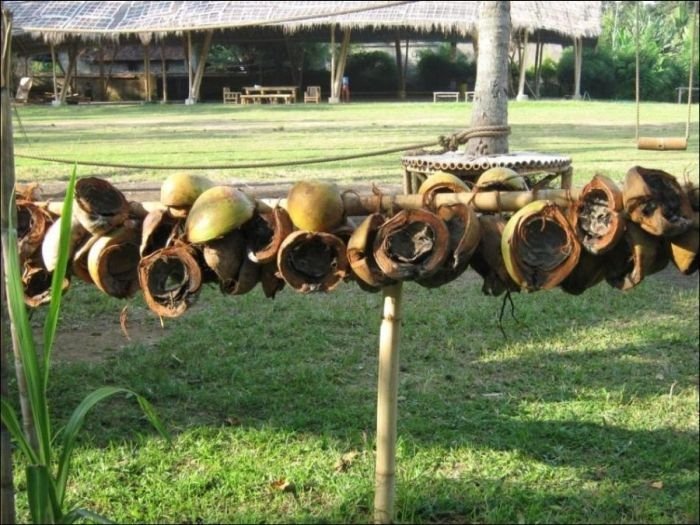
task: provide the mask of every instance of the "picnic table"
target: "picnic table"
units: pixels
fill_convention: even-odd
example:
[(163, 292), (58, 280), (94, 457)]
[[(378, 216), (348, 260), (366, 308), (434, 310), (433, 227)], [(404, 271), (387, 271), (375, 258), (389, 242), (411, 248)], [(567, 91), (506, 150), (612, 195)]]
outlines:
[(267, 102), (272, 103), (282, 102), (287, 104), (296, 102), (296, 86), (263, 86), (257, 85), (255, 86), (243, 87), (244, 94), (240, 95), (240, 100), (242, 104), (257, 103)]

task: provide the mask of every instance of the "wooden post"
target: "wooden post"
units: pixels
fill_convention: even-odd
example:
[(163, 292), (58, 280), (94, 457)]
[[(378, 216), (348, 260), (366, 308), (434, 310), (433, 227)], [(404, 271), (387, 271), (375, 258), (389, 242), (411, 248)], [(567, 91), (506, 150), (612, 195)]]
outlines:
[(213, 34), (213, 30), (208, 30), (205, 34), (204, 40), (201, 46), (198, 58), (197, 67), (193, 82), (193, 97), (195, 102), (199, 100), (200, 96), (200, 89), (206, 65), (206, 61), (211, 45)]
[(57, 81), (56, 74), (56, 58), (54, 44), (50, 43), (51, 56), (52, 60), (52, 68), (53, 86), (54, 98), (52, 104), (55, 105), (60, 105), (60, 101), (58, 97)]
[(185, 101), (186, 105), (190, 105), (194, 103), (193, 92), (192, 62), (192, 53), (191, 32), (187, 32), (187, 56), (188, 78), (188, 97)]
[(575, 76), (574, 81), (575, 85), (574, 88), (573, 99), (577, 100), (581, 98), (581, 79), (582, 57), (582, 39), (577, 37), (574, 40)]
[(395, 450), (397, 430), (397, 410), (399, 355), (399, 343), (401, 312), (402, 282), (383, 288), (383, 314), (380, 332), (378, 375), (376, 450), (374, 517), (374, 523), (384, 524), (393, 522), (395, 487)]
[(336, 69), (334, 77), (334, 83), (333, 87), (334, 97), (340, 98), (342, 77), (343, 77), (349, 51), (350, 35), (351, 31), (349, 28), (344, 30), (340, 53), (336, 66)]
[(150, 55), (150, 43), (142, 46), (144, 53), (144, 70), (145, 80), (144, 84), (145, 92), (145, 102), (152, 102), (151, 93), (151, 88)]
[(160, 49), (161, 63), (162, 90), (162, 103), (167, 103), (168, 98), (167, 95), (167, 65), (165, 57), (164, 43), (165, 42), (161, 41)]
[(528, 33), (525, 28), (523, 31), (523, 46), (520, 63), (519, 81), (518, 92), (516, 98), (517, 102), (518, 101), (528, 100), (528, 96), (524, 92), (526, 73), (526, 62), (528, 39)]
[(329, 103), (339, 103), (339, 93), (336, 93), (335, 88), (335, 25), (331, 25), (331, 61), (330, 92)]

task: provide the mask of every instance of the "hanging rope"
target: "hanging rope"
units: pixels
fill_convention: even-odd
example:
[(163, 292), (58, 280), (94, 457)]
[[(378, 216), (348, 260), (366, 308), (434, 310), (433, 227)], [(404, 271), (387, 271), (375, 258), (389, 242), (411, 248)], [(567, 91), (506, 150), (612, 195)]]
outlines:
[[(201, 166), (169, 166), (96, 162), (89, 162), (15, 153), (15, 157), (36, 160), (84, 166), (102, 167), (128, 169), (179, 170), (248, 169), (278, 167), (284, 167), (351, 160), (402, 152), (409, 154), (441, 154), (448, 150), (455, 151), (459, 145), (466, 143), (470, 138), (482, 136), (487, 137), (506, 135), (510, 133), (510, 126), (480, 126), (463, 130), (446, 137), (441, 135), (436, 141), (408, 146), (402, 146), (364, 153), (293, 161), (282, 161), (262, 163), (248, 163), (216, 164)], [(442, 145), (443, 151), (427, 151), (422, 148), (424, 148), (437, 145)]]

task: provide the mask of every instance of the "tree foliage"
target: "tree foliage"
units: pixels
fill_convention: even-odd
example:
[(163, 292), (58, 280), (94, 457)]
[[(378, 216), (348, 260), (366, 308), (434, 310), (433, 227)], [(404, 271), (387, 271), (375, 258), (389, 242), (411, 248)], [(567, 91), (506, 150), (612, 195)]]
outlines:
[(453, 61), (450, 56), (451, 50), (449, 44), (445, 44), (436, 50), (428, 50), (421, 52), (417, 66), (418, 79), (421, 88), (428, 91), (441, 90), (452, 88), (456, 89), (460, 84), (464, 83), (473, 88), (476, 76), (476, 64), (465, 55), (457, 50)]

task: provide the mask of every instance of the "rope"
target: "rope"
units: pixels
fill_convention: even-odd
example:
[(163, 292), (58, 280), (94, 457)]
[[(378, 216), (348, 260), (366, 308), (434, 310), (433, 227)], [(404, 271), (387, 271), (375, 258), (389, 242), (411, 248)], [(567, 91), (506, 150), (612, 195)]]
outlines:
[[(84, 166), (102, 167), (126, 169), (179, 170), (203, 170), (224, 169), (228, 170), (258, 168), (284, 167), (351, 160), (383, 155), (411, 150), (408, 154), (441, 154), (448, 150), (453, 151), (461, 144), (465, 143), (471, 138), (479, 136), (498, 136), (510, 133), (510, 126), (481, 126), (481, 127), (469, 128), (448, 137), (440, 136), (437, 142), (433, 142), (390, 148), (366, 153), (292, 161), (283, 161), (260, 163), (215, 164), (203, 166), (172, 166), (147, 165), (95, 162), (87, 162), (16, 153), (14, 157), (36, 160)], [(422, 149), (440, 144), (444, 150), (439, 152), (433, 151), (428, 152)]]
[(698, 2), (694, 2), (693, 24), (693, 28), (691, 48), (691, 59), (689, 67), (689, 77), (688, 100), (688, 111), (685, 137), (687, 142), (689, 138), (690, 123), (691, 117), (691, 106), (693, 83), (693, 68), (695, 60), (696, 46), (696, 36), (698, 12)]

